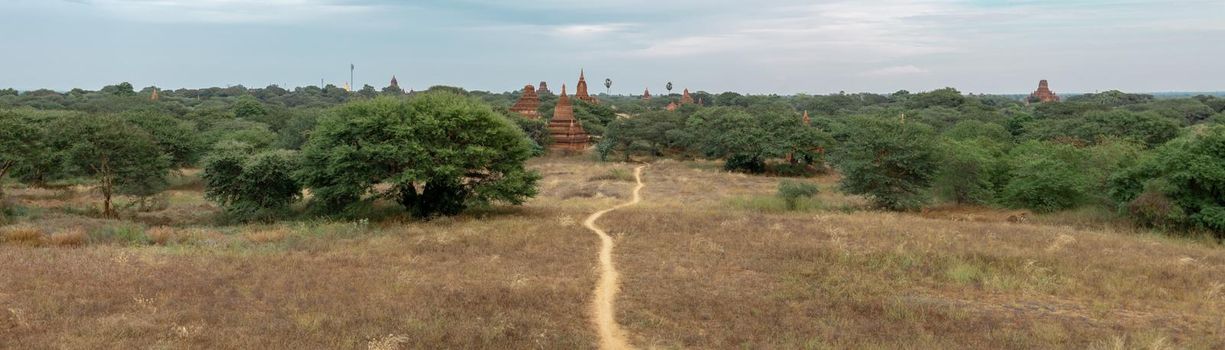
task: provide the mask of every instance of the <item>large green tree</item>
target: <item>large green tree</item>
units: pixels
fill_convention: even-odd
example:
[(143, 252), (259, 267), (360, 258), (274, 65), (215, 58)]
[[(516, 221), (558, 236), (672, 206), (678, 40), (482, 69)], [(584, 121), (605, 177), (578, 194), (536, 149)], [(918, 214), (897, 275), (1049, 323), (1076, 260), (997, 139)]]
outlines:
[(532, 154), (532, 144), (516, 126), (482, 102), (454, 93), (439, 91), (418, 94), (408, 99), (382, 98), (356, 102), (339, 107), (332, 115), (322, 118), (303, 151), (304, 164), (298, 175), (324, 207), (333, 211), (340, 211), (359, 201), (373, 197), (394, 198), (418, 217), (457, 214), (472, 204), (499, 201), (518, 204), (537, 193), (538, 174), (525, 168), (524, 163)]
[(167, 186), (167, 177), (171, 168), (171, 157), (162, 151), (155, 138), (141, 128), (115, 116), (92, 116), (87, 118), (60, 119), (54, 125), (58, 135), (56, 143), (66, 146), (63, 150), (67, 168), (70, 173), (92, 177), (97, 181), (98, 190), (103, 196), (103, 215), (110, 217), (117, 217), (113, 204), (113, 195), (120, 194), (146, 196), (159, 192)]
[(924, 124), (888, 119), (857, 117), (850, 120), (844, 128), (845, 141), (841, 142), (833, 155), (835, 164), (843, 175), (840, 185), (845, 192), (868, 196), (879, 207), (891, 210), (902, 210), (915, 208), (923, 203), (939, 167), (940, 158), (936, 135), (932, 128)]

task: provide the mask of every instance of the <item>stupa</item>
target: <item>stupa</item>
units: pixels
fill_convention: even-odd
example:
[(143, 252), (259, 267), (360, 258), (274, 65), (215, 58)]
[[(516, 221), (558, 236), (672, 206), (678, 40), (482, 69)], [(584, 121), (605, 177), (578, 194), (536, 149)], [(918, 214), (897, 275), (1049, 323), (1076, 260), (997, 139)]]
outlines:
[(598, 104), (600, 102), (596, 98), (588, 94), (587, 84), (585, 80), (585, 74), (581, 69), (580, 73), (580, 77), (577, 85), (576, 90), (575, 98), (582, 101), (594, 104)]
[(678, 107), (678, 106), (675, 102), (671, 102), (664, 108), (668, 111), (675, 111)]
[(398, 81), (395, 75), (393, 75), (392, 79), (391, 79), (389, 87), (396, 89), (400, 89), (399, 84), (398, 86)]
[(539, 83), (539, 87), (538, 87), (536, 92), (539, 94), (551, 94), (552, 92), (548, 89), (547, 84), (544, 80)]
[(1056, 102), (1060, 101), (1060, 97), (1049, 89), (1047, 80), (1040, 80), (1038, 89), (1029, 95), (1028, 101), (1043, 102), (1043, 103), (1050, 102)]
[(687, 88), (685, 89), (684, 89), (682, 97), (680, 101), (680, 104), (684, 105), (685, 104), (691, 104), (695, 103), (693, 98), (690, 94)]
[(644, 94), (642, 96), (642, 100), (650, 100), (652, 97), (649, 91), (649, 88), (648, 88), (644, 90)]
[(586, 133), (581, 124), (574, 116), (573, 107), (569, 98), (566, 94), (565, 84), (563, 87), (555, 108), (553, 117), (549, 122), (548, 129), (554, 143), (550, 147), (551, 150), (569, 151), (581, 151), (586, 149), (591, 137)]
[(509, 110), (530, 119), (539, 119), (540, 117), (538, 110), (540, 105), (540, 101), (535, 89), (532, 84), (527, 84), (524, 88), (521, 97)]
[(152, 91), (150, 98), (151, 101), (158, 101), (160, 98), (159, 93), (157, 88), (153, 88)]
[(810, 126), (811, 124), (811, 119), (808, 112), (804, 110), (802, 118), (802, 121), (805, 126)]

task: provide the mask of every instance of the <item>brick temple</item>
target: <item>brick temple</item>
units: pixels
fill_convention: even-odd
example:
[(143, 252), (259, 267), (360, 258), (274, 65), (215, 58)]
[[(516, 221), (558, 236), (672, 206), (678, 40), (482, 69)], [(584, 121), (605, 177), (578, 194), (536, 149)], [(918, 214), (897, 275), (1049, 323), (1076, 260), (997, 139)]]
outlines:
[(532, 84), (527, 84), (524, 88), (521, 97), (509, 110), (526, 118), (533, 119), (539, 119), (540, 115), (538, 109), (540, 105), (540, 101), (535, 89)]
[(581, 124), (574, 116), (573, 106), (566, 92), (564, 83), (554, 111), (554, 114), (548, 125), (549, 132), (553, 140), (553, 144), (550, 147), (551, 150), (560, 151), (581, 151), (586, 149), (590, 140), (590, 135), (586, 133)]
[(683, 90), (683, 94), (680, 101), (681, 106), (682, 105), (687, 104), (694, 104), (695, 102), (693, 98), (690, 94), (687, 88)]
[(539, 83), (539, 86), (536, 91), (539, 94), (550, 94), (552, 93), (548, 88), (547, 84), (544, 80)]
[(1041, 102), (1045, 103), (1048, 102), (1056, 102), (1060, 101), (1060, 97), (1049, 89), (1047, 80), (1040, 80), (1038, 89), (1029, 95), (1028, 101)]
[(648, 88), (644, 90), (644, 94), (642, 96), (642, 100), (650, 100), (652, 97), (649, 91), (649, 88)]
[(581, 69), (579, 80), (576, 89), (575, 98), (582, 101), (594, 104), (598, 104), (600, 102), (594, 97), (589, 95), (588, 92), (587, 84), (585, 80), (585, 73)]

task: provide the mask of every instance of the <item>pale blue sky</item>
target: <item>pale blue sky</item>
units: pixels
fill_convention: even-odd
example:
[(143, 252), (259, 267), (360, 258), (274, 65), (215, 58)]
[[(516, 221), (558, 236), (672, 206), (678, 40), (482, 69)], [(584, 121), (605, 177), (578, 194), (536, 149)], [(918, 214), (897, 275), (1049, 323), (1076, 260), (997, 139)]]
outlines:
[(1193, 1), (830, 1), (631, 0), (625, 1), (373, 0), (0, 0), (0, 87), (69, 89), (76, 86), (93, 89), (119, 81), (170, 88), (245, 85), (250, 87), (315, 85), (321, 79), (339, 85), (348, 80), (348, 63), (357, 64), (357, 83), (383, 87), (394, 73), (403, 86), (420, 89), (439, 84), (502, 92), (545, 80), (556, 90), (563, 82), (572, 87), (581, 67), (594, 82), (612, 78), (614, 93), (662, 92), (667, 81), (695, 90), (761, 93), (801, 93), (921, 91), (948, 86), (975, 93), (1024, 93), (1035, 89), (1038, 79), (1049, 79), (1055, 92), (1225, 90), (1225, 0)]

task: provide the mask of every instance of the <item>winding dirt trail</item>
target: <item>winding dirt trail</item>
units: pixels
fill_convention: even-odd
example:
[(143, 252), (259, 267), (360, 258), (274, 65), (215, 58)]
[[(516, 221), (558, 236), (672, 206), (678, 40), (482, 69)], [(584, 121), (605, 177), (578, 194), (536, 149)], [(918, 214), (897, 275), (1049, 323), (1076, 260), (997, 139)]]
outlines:
[(598, 330), (601, 349), (631, 349), (624, 333), (616, 322), (614, 303), (619, 286), (619, 275), (613, 262), (612, 255), (614, 243), (611, 237), (594, 223), (606, 213), (641, 202), (640, 191), (644, 186), (640, 175), (645, 166), (636, 167), (634, 173), (636, 184), (632, 192), (632, 200), (592, 214), (584, 221), (584, 226), (598, 235), (602, 242), (599, 254), (600, 277), (594, 292), (593, 308), (594, 316), (593, 320)]

